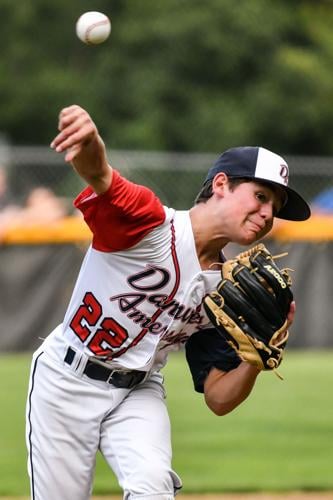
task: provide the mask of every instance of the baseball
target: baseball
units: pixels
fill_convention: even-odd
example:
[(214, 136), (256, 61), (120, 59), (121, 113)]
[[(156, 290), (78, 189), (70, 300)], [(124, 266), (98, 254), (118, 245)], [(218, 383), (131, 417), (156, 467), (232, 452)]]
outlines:
[(111, 30), (111, 23), (109, 18), (104, 14), (100, 12), (94, 11), (90, 11), (81, 15), (77, 21), (76, 26), (76, 33), (79, 39), (88, 45), (93, 44), (99, 44), (105, 41), (109, 37)]

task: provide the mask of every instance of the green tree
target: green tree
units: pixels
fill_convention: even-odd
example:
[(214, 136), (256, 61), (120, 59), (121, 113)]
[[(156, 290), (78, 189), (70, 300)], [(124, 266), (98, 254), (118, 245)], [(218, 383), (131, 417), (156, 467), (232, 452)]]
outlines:
[[(217, 152), (234, 145), (259, 143), (286, 153), (305, 154), (332, 154), (333, 146), (330, 136), (330, 125), (333, 119), (331, 62), (333, 49), (331, 30), (333, 18), (332, 2), (258, 0), (231, 2), (227, 0), (143, 0), (97, 0), (47, 1), (41, 0), (1, 1), (0, 14), (6, 21), (1, 31), (7, 46), (0, 61), (0, 128), (14, 143), (47, 144), (55, 134), (58, 111), (67, 104), (77, 103), (87, 108), (96, 121), (109, 147), (118, 148)], [(75, 23), (80, 14), (87, 10), (101, 10), (112, 18), (112, 32), (109, 41), (96, 47), (86, 46), (75, 37)]]

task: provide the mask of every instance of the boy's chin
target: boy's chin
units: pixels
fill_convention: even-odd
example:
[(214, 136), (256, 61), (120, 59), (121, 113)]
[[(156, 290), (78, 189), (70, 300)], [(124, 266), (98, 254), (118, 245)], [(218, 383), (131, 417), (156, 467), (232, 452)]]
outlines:
[(260, 240), (263, 236), (256, 233), (248, 233), (247, 235), (240, 237), (238, 241), (234, 242), (240, 245), (246, 246), (254, 244)]

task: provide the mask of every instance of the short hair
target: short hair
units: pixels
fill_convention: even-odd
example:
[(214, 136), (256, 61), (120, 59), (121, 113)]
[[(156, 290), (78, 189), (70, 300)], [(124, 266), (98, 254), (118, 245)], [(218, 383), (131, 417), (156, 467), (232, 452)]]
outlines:
[[(212, 185), (213, 183), (213, 178), (205, 183), (199, 192), (194, 201), (195, 204), (204, 203), (206, 203), (208, 199), (212, 197), (213, 193)], [(250, 182), (254, 180), (251, 178), (238, 178), (228, 177), (228, 181), (231, 191), (235, 189), (235, 187), (244, 182)]]

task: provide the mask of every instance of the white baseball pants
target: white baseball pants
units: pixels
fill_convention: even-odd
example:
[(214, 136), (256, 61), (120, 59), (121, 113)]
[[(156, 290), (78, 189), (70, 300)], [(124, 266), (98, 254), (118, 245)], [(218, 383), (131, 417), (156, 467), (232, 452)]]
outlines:
[(166, 407), (162, 376), (156, 372), (150, 378), (132, 389), (119, 389), (105, 382), (92, 380), (43, 350), (43, 346), (33, 355), (26, 415), (26, 436), (28, 451), (28, 469), (31, 487), (31, 499), (36, 500), (82, 500), (89, 499), (91, 494), (95, 467), (96, 454), (99, 449), (114, 472), (124, 493), (123, 500), (173, 500), (177, 490), (181, 488), (181, 481), (171, 467), (170, 423)]

